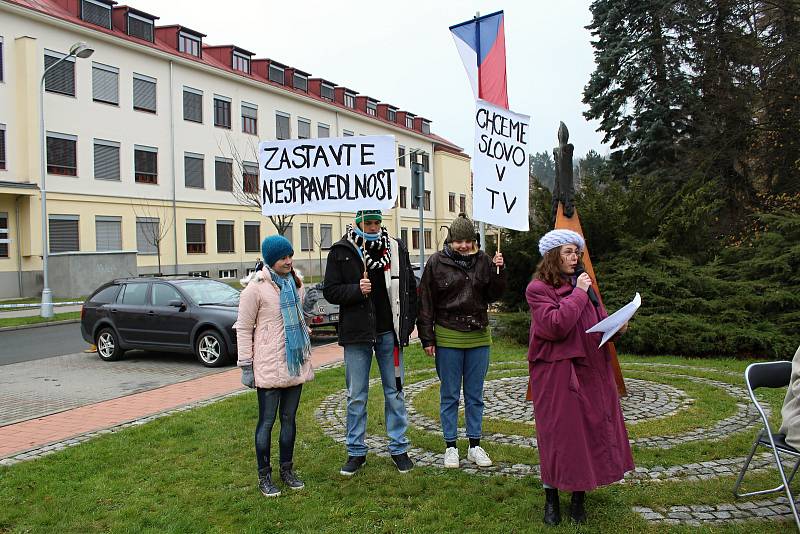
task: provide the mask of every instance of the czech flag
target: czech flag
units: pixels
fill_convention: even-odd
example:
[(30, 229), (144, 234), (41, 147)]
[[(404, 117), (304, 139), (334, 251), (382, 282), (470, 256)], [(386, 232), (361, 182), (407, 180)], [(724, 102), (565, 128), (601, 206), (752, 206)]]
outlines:
[(457, 48), (460, 54), (476, 97), (501, 107), (508, 109), (508, 104), (506, 70), (506, 58), (504, 34), (504, 17), (503, 10), (495, 13), (467, 21), (450, 27)]

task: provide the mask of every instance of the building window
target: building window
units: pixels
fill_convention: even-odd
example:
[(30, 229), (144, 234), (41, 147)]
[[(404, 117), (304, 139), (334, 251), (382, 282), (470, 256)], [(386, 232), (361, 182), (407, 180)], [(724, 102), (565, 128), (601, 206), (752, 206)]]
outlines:
[(450, 192), (452, 193), (449, 193), (449, 201), (448, 205), (450, 213), (451, 212), (455, 212), (456, 206), (456, 197), (455, 193)]
[(401, 239), (406, 246), (407, 249), (408, 247), (408, 229), (406, 228), (402, 228), (401, 231)]
[(214, 126), (230, 129), (231, 127), (231, 100), (226, 97), (215, 95), (214, 98)]
[(96, 238), (96, 251), (118, 251), (122, 249), (121, 217), (115, 216), (95, 216)]
[(137, 254), (142, 255), (153, 255), (158, 254), (159, 246), (161, 238), (159, 219), (152, 217), (136, 217), (136, 238)]
[(242, 132), (254, 135), (257, 135), (258, 131), (257, 126), (257, 118), (258, 110), (256, 105), (242, 102), (241, 106), (242, 128)]
[(466, 213), (466, 195), (460, 195), (459, 198), (459, 211), (462, 213)]
[(158, 184), (157, 159), (157, 148), (135, 145), (134, 150), (135, 182), (137, 183)]
[(430, 122), (426, 121), (422, 121), (422, 133), (426, 134), (430, 134)]
[(284, 69), (281, 67), (271, 63), (268, 70), (268, 78), (270, 81), (284, 85), (285, 82)]
[(225, 270), (219, 270), (218, 273), (219, 274), (218, 278), (221, 279), (233, 279), (238, 278), (238, 270), (236, 269), (229, 269)]
[(77, 176), (76, 150), (77, 140), (77, 136), (47, 132), (47, 170), (48, 174), (53, 174), (69, 176)]
[(423, 207), (424, 211), (430, 211), (431, 207), (431, 192), (426, 190), (425, 192), (424, 190), (423, 203)]
[[(47, 72), (45, 76), (45, 91), (72, 96), (75, 96), (75, 57), (69, 57)], [(56, 52), (45, 50), (44, 57), (44, 66), (46, 70), (66, 55)]]
[(425, 248), (427, 249), (431, 249), (432, 247), (432, 231), (429, 229), (425, 229), (424, 232)]
[(204, 156), (200, 154), (185, 152), (184, 155), (184, 163), (185, 187), (203, 189), (204, 187)]
[(327, 250), (331, 248), (333, 241), (333, 226), (329, 224), (320, 224), (320, 248), (323, 250)]
[(183, 32), (179, 32), (178, 43), (179, 51), (185, 53), (192, 55), (196, 57), (201, 57), (201, 40), (198, 38)]
[(186, 220), (186, 241), (187, 253), (192, 254), (202, 254), (206, 253), (205, 226), (205, 220)]
[(330, 101), (334, 101), (334, 86), (324, 83), (320, 84), (320, 94), (322, 98)]
[(79, 217), (76, 215), (50, 215), (48, 219), (48, 230), (49, 252), (54, 253), (79, 251)]
[(345, 92), (344, 95), (344, 105), (349, 108), (355, 108), (355, 95), (352, 93)]
[(388, 107), (387, 112), (387, 119), (391, 122), (396, 122), (396, 110)]
[(406, 208), (407, 206), (407, 188), (404, 186), (400, 186), (399, 189), (399, 202), (400, 208)]
[(293, 79), (293, 87), (302, 91), (307, 92), (308, 90), (308, 77), (294, 72)]
[(330, 126), (326, 124), (320, 123), (318, 123), (318, 138), (325, 138), (330, 136)]
[(419, 247), (420, 242), (419, 237), (419, 229), (417, 228), (412, 228), (412, 248), (414, 249), (418, 249)]
[(309, 139), (311, 136), (311, 123), (308, 119), (298, 118), (298, 139)]
[(290, 115), (282, 112), (276, 112), (276, 140), (283, 140), (291, 138), (290, 129)]
[(234, 241), (234, 221), (217, 221), (216, 225), (217, 233), (217, 253), (231, 253), (235, 252)]
[(405, 124), (407, 128), (413, 129), (413, 124), (414, 116), (409, 114), (407, 116), (406, 114), (406, 119)]
[(406, 166), (406, 150), (404, 146), (400, 145), (398, 147), (398, 164), (401, 168)]
[(425, 172), (430, 172), (430, 166), (429, 157), (428, 153), (423, 152), (421, 155), (422, 164)]
[(184, 87), (183, 92), (183, 116), (184, 120), (200, 123), (203, 121), (203, 112), (202, 108), (203, 96), (203, 92), (198, 90), (187, 87)]
[(8, 214), (7, 212), (0, 212), (0, 258), (9, 258), (9, 243)]
[(292, 224), (288, 224), (283, 234), (282, 234), (294, 247), (293, 234), (293, 226)]
[(234, 70), (240, 71), (250, 74), (250, 57), (246, 55), (237, 52), (233, 52), (232, 65)]
[(94, 140), (94, 178), (100, 180), (120, 181), (120, 143), (116, 142), (97, 139)]
[(218, 191), (233, 191), (233, 183), (232, 178), (233, 174), (232, 163), (231, 159), (217, 157), (215, 160), (215, 189)]
[(373, 116), (377, 116), (377, 102), (371, 100), (367, 100), (366, 106), (366, 110), (367, 114)]
[(346, 137), (350, 137), (355, 135), (353, 131), (345, 130), (343, 130), (343, 136)]
[(300, 223), (301, 241), (301, 251), (313, 251), (313, 223)]
[(111, 29), (111, 5), (95, 0), (81, 0), (81, 19), (92, 24)]
[(409, 153), (411, 163), (414, 164), (414, 163), (418, 163), (418, 158), (419, 152), (416, 148)]
[(201, 278), (208, 278), (209, 276), (209, 272), (210, 271), (207, 270), (203, 271), (190, 271), (188, 272), (188, 276)]
[(136, 15), (132, 13), (128, 13), (128, 35), (140, 38), (152, 42), (154, 41), (154, 24), (153, 20)]
[(244, 224), (244, 244), (246, 253), (261, 253), (260, 245), (261, 243), (260, 232), (260, 222), (254, 222), (246, 221)]
[(133, 109), (147, 112), (156, 113), (157, 108), (156, 87), (156, 79), (144, 75), (133, 73)]
[(0, 170), (4, 170), (7, 168), (6, 145), (6, 127), (4, 124), (0, 124)]
[(96, 101), (115, 105), (119, 105), (119, 86), (118, 82), (119, 76), (119, 70), (118, 68), (97, 63), (92, 63), (92, 76), (93, 100)]
[(242, 176), (243, 180), (242, 187), (243, 192), (247, 194), (258, 194), (259, 188), (259, 171), (257, 163), (251, 162), (242, 162)]

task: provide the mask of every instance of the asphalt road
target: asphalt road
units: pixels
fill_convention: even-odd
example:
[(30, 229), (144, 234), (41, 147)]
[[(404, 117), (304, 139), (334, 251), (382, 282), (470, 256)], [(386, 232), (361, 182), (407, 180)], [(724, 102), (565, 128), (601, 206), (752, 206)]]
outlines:
[(0, 365), (4, 365), (47, 358), (57, 356), (82, 352), (88, 346), (81, 336), (79, 323), (72, 323), (9, 331), (0, 332)]

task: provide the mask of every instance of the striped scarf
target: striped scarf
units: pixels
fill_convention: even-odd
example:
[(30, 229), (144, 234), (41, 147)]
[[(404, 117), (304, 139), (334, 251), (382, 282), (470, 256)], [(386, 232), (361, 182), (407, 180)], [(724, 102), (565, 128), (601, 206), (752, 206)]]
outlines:
[(296, 289), (294, 278), (290, 274), (285, 276), (279, 275), (269, 267), (272, 279), (280, 289), (280, 308), (284, 325), (286, 353), (289, 373), (293, 376), (298, 376), (302, 365), (310, 356), (310, 340), (306, 324), (303, 315), (299, 295)]
[(389, 245), (389, 237), (388, 232), (385, 227), (381, 227), (380, 234), (368, 234), (362, 231), (356, 226), (348, 223), (346, 237), (356, 248), (362, 256), (366, 251), (366, 256), (364, 260), (368, 269), (373, 270), (377, 269), (386, 270), (391, 262), (391, 248)]

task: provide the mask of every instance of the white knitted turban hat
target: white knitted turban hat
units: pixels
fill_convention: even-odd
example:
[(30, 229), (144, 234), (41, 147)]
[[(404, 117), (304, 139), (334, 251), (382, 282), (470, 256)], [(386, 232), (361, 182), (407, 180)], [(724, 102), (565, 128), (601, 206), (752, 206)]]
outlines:
[(540, 239), (538, 247), (541, 255), (544, 257), (545, 253), (557, 247), (569, 244), (574, 244), (582, 251), (585, 247), (585, 242), (582, 236), (574, 231), (563, 229), (556, 229), (547, 233)]

